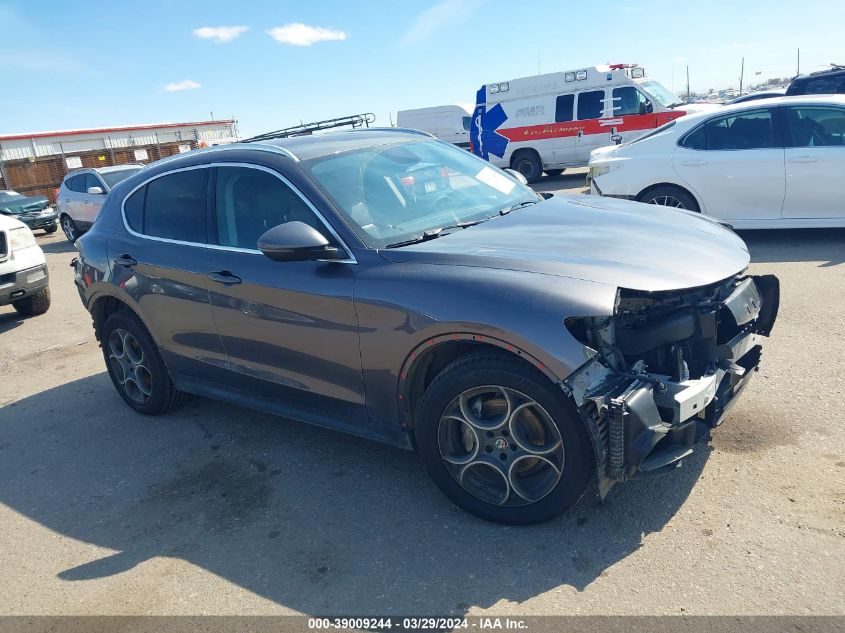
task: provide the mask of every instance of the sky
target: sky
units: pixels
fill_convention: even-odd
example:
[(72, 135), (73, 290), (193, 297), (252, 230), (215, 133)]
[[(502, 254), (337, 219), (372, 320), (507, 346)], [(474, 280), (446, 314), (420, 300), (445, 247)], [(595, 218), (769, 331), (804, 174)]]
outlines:
[(400, 109), (473, 101), (479, 85), (535, 74), (573, 69), (604, 63), (640, 63), (649, 75), (677, 93), (685, 93), (687, 65), (693, 92), (739, 85), (740, 61), (745, 56), (746, 83), (796, 74), (796, 49), (801, 49), (801, 72), (821, 69), (833, 62), (845, 64), (845, 2), (833, 0), (758, 0), (675, 3), (639, 0), (594, 2), (486, 0), (307, 1), (193, 0), (96, 1), (0, 0), (0, 71), (3, 87), (0, 103), (0, 134), (149, 123), (237, 118), (242, 137), (310, 121), (367, 112), (376, 114), (376, 125), (389, 125)]

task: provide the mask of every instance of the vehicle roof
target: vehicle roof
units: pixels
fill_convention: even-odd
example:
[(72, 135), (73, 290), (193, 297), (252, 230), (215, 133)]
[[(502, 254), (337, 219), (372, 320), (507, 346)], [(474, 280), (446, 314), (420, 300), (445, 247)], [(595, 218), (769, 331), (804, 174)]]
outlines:
[(250, 149), (262, 144), (278, 148), (290, 154), (297, 160), (304, 160), (345, 151), (426, 139), (434, 139), (431, 135), (421, 131), (398, 128), (370, 128), (364, 129), (267, 140), (248, 143), (241, 143), (224, 146), (218, 146), (205, 151), (219, 151), (232, 148)]
[(751, 110), (779, 105), (830, 105), (845, 106), (845, 95), (837, 95), (815, 95), (781, 96), (774, 97), (763, 100), (755, 100), (732, 104), (726, 104), (716, 109), (687, 115), (677, 120), (692, 123), (716, 115), (722, 115), (737, 111)]
[(118, 171), (122, 171), (128, 169), (140, 169), (146, 166), (145, 165), (136, 163), (128, 163), (114, 166), (92, 167), (86, 167), (73, 170), (66, 175), (64, 179), (85, 173), (93, 172), (100, 173), (106, 173)]

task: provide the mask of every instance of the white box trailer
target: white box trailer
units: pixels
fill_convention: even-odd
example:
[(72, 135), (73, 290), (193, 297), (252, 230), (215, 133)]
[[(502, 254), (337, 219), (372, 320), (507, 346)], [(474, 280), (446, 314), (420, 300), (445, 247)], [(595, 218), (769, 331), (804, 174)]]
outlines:
[(529, 182), (536, 182), (543, 172), (558, 174), (565, 168), (587, 165), (591, 150), (615, 143), (628, 142), (676, 118), (708, 106), (686, 104), (658, 82), (646, 77), (645, 70), (635, 64), (612, 64), (533, 76), (484, 85), (478, 91), (470, 129), (471, 152), (500, 167), (510, 167), (522, 173)]
[(472, 108), (471, 104), (452, 104), (399, 111), (397, 115), (397, 126), (403, 128), (418, 129), (429, 133), (437, 138), (464, 148), (469, 148), (470, 119)]

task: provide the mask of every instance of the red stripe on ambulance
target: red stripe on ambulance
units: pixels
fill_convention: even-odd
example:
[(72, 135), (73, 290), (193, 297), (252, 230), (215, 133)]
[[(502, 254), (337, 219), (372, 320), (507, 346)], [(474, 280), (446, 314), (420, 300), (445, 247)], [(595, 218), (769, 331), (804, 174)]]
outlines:
[(679, 110), (669, 111), (643, 115), (632, 115), (607, 119), (593, 119), (581, 121), (496, 129), (497, 133), (514, 142), (522, 142), (535, 139), (545, 139), (575, 136), (580, 132), (584, 134), (600, 134), (610, 132), (611, 129), (620, 132), (653, 129), (682, 116), (687, 113)]

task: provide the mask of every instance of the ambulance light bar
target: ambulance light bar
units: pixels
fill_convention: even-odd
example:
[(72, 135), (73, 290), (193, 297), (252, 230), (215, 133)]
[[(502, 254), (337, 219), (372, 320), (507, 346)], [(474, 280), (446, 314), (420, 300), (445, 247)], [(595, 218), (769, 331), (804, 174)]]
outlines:
[(578, 81), (587, 79), (587, 70), (580, 70), (573, 72), (566, 72), (564, 78), (566, 82)]
[(498, 84), (490, 84), (489, 88), (491, 94), (497, 94), (495, 93), (505, 92), (509, 91), (509, 82), (502, 82)]

